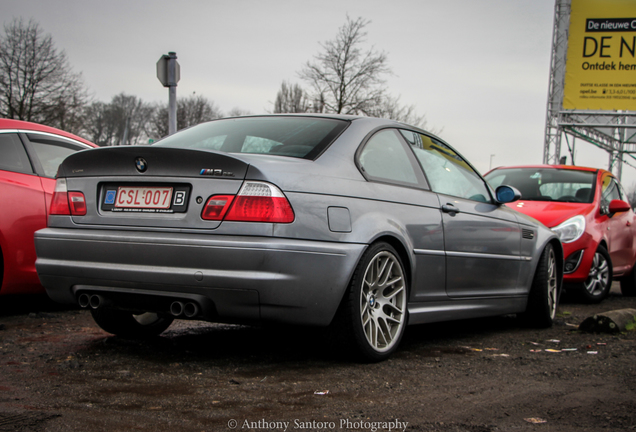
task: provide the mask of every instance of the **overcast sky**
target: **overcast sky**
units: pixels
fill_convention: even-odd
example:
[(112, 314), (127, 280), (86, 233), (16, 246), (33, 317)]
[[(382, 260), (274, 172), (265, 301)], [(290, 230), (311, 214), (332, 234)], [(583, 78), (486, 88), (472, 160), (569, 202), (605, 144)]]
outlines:
[[(82, 73), (86, 85), (95, 99), (106, 102), (121, 92), (137, 96), (147, 102), (167, 102), (168, 92), (156, 79), (156, 63), (163, 53), (176, 52), (181, 68), (178, 97), (196, 93), (214, 101), (225, 113), (236, 107), (256, 114), (271, 111), (282, 80), (302, 84), (296, 73), (321, 50), (320, 43), (333, 38), (348, 15), (352, 18), (362, 17), (372, 22), (366, 28), (368, 45), (386, 53), (393, 73), (387, 80), (388, 91), (426, 116), (429, 128), (442, 131), (438, 134), (463, 154), (484, 174), (492, 166), (542, 163), (554, 6), (554, 0), (393, 0), (328, 0), (312, 1), (290, 0), (172, 0), (0, 0), (1, 17), (5, 25), (15, 17), (32, 18), (53, 38), (57, 48), (65, 51), (74, 71)], [(608, 154), (578, 140), (576, 164), (607, 168)], [(623, 182), (628, 190), (636, 185), (636, 170), (624, 165)], [(568, 152), (564, 141), (562, 153)]]

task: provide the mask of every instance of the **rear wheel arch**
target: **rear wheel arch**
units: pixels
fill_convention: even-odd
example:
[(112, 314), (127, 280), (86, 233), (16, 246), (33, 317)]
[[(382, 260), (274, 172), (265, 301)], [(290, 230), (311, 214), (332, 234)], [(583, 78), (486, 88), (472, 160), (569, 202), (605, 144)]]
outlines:
[[(369, 243), (366, 248), (362, 250), (352, 270), (346, 286), (344, 287), (338, 308), (338, 310), (341, 308), (347, 297), (351, 283), (355, 275), (355, 271), (359, 266), (361, 261), (364, 257), (366, 252), (377, 244), (382, 243), (387, 243), (395, 249), (402, 263), (407, 280), (406, 281), (410, 291), (413, 278), (412, 272), (413, 268), (412, 261), (407, 248), (401, 240), (392, 235), (382, 235)], [(337, 319), (338, 311), (336, 311), (332, 320), (332, 324), (335, 319)]]
[(406, 247), (401, 240), (393, 236), (385, 235), (374, 240), (369, 246), (370, 247), (377, 243), (383, 242), (387, 243), (393, 247), (398, 254), (400, 258), (405, 269), (405, 273), (407, 277), (407, 282), (409, 287), (411, 287), (413, 266), (411, 256), (408, 252)]
[(394, 241), (401, 242), (389, 236), (377, 239), (364, 250), (356, 267), (337, 312), (330, 326), (331, 339), (339, 344), (342, 350), (365, 362), (373, 362), (387, 359), (398, 347), (408, 321), (408, 311), (409, 277), (407, 273), (405, 261), (402, 256), (405, 252), (404, 245), (400, 246), (401, 251), (392, 245)]

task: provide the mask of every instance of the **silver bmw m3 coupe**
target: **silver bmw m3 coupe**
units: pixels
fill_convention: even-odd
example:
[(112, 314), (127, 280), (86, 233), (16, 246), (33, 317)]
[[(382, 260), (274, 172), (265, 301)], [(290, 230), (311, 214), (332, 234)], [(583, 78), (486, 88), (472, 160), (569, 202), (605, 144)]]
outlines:
[(50, 297), (61, 303), (74, 303), (90, 310), (97, 324), (106, 331), (124, 337), (146, 337), (161, 333), (177, 318), (232, 323), (270, 322), (335, 327), (348, 348), (367, 361), (385, 360), (397, 349), (407, 324), (412, 324), (515, 313), (534, 326), (550, 326), (554, 318), (562, 283), (562, 247), (556, 235), (537, 221), (502, 205), (520, 198), (516, 189), (503, 185), (493, 191), (472, 166), (444, 141), (418, 128), (390, 120), (336, 115), (274, 115), (222, 119), (194, 126), (163, 139), (153, 145), (100, 148), (70, 155), (60, 166), (47, 228), (36, 232), (37, 272)]

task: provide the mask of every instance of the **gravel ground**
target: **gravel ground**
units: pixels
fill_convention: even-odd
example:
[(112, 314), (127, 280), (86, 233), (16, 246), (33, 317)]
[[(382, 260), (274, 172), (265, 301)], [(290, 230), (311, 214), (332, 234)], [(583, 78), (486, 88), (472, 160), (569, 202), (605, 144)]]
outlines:
[(636, 307), (636, 298), (623, 298), (615, 285), (610, 298), (597, 306), (563, 302), (556, 325), (547, 331), (522, 328), (513, 316), (409, 327), (399, 351), (391, 360), (377, 364), (355, 364), (337, 355), (322, 331), (299, 328), (256, 328), (183, 321), (174, 323), (162, 336), (145, 341), (131, 341), (113, 337), (97, 328), (88, 312), (62, 309), (39, 297), (0, 297), (0, 431), (293, 431), (383, 431), (392, 430), (460, 432), (518, 431), (636, 431), (636, 331), (614, 335), (581, 333), (576, 328), (583, 319), (600, 312)]

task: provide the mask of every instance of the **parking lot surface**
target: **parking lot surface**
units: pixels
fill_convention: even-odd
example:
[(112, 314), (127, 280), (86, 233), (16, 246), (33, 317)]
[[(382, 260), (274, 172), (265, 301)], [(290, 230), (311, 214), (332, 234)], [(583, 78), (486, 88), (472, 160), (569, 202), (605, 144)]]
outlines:
[(596, 306), (565, 302), (559, 307), (557, 324), (549, 330), (524, 329), (513, 316), (409, 327), (399, 351), (390, 360), (375, 364), (358, 364), (337, 354), (324, 331), (299, 328), (256, 328), (183, 321), (174, 323), (163, 335), (143, 342), (116, 338), (98, 329), (87, 311), (61, 309), (41, 298), (0, 297), (0, 431), (202, 431), (263, 430), (379, 431), (388, 430), (462, 432), (515, 431), (636, 431), (636, 330), (613, 335), (582, 333), (576, 328), (583, 319), (600, 312), (636, 307), (636, 298), (623, 298), (615, 284), (609, 299)]

